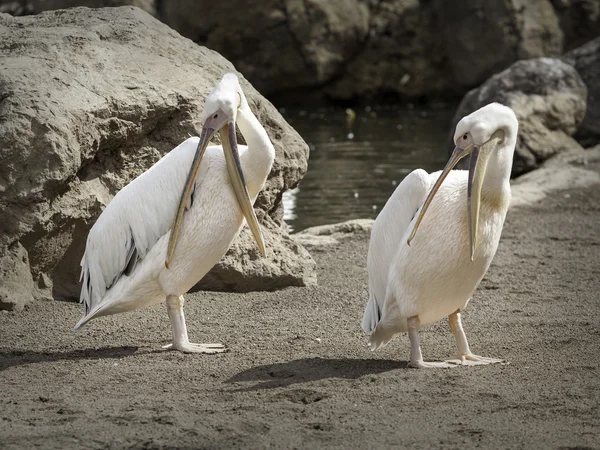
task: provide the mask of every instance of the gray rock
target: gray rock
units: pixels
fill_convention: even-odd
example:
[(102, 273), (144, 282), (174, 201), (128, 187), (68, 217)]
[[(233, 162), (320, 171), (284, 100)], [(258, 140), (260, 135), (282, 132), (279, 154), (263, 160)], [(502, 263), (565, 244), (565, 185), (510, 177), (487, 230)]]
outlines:
[(312, 250), (327, 247), (338, 244), (340, 240), (360, 236), (367, 238), (370, 236), (371, 231), (374, 221), (373, 219), (355, 219), (344, 222), (327, 225), (316, 226), (301, 231), (292, 235), (292, 237), (295, 241)]
[[(246, 75), (261, 92), (269, 93), (318, 86), (338, 75), (344, 63), (356, 53), (361, 42), (366, 39), (368, 28), (368, 12), (366, 6), (356, 0), (330, 0), (326, 1), (312, 0), (290, 0), (283, 2), (276, 0), (268, 0), (252, 3), (252, 7), (248, 9), (246, 2), (218, 2), (206, 0), (182, 0), (175, 2), (160, 2), (160, 16), (164, 21), (183, 35), (219, 52), (235, 63), (237, 68)], [(244, 13), (233, 13), (241, 9)]]
[(559, 20), (561, 28), (564, 34), (564, 46), (565, 50), (570, 50), (580, 46), (592, 39), (600, 35), (600, 0), (551, 0)]
[[(11, 50), (0, 52), (0, 205), (3, 214), (0, 224), (0, 256), (5, 279), (0, 279), (2, 287), (10, 280), (7, 270), (20, 264), (21, 254), (9, 249), (22, 247), (27, 251), (31, 275), (16, 287), (19, 298), (35, 295), (71, 299), (79, 297), (79, 266), (88, 230), (116, 192), (195, 131), (204, 98), (224, 73), (236, 69), (216, 52), (196, 45), (143, 11), (132, 7), (94, 9), (80, 8), (48, 12), (35, 16), (14, 17), (0, 13), (0, 48)], [(257, 214), (263, 223), (282, 225), (281, 193), (298, 183), (307, 168), (308, 147), (270, 103), (239, 75), (251, 107), (267, 131), (276, 149), (276, 160), (265, 187), (256, 202)], [(288, 266), (294, 267), (294, 283), (299, 285), (297, 265), (305, 265), (308, 283), (312, 283), (315, 263), (306, 252), (298, 251), (282, 232), (266, 229), (267, 241), (282, 254), (296, 256), (293, 264), (281, 259), (253, 262), (253, 272), (260, 263), (265, 264), (264, 272), (277, 273), (271, 268), (279, 263), (281, 277), (287, 277)], [(245, 290), (242, 274), (226, 288)], [(238, 258), (252, 250), (237, 243)], [(31, 277), (39, 283), (32, 292)], [(40, 274), (49, 277), (41, 282)]]
[(187, 37), (220, 53), (232, 61), (264, 95), (293, 93), (323, 95), (342, 100), (358, 97), (380, 96), (390, 93), (410, 97), (434, 95), (460, 95), (519, 59), (560, 55), (563, 49), (563, 26), (570, 45), (596, 32), (598, 25), (598, 0), (504, 0), (492, 1), (470, 0), (455, 2), (444, 0), (267, 0), (248, 3), (244, 0), (215, 1), (211, 0), (30, 0), (12, 1), (0, 0), (0, 9), (20, 14), (79, 5), (98, 7), (110, 5), (133, 4), (144, 8)]
[(154, 0), (17, 0), (0, 0), (0, 12), (7, 13), (17, 16), (35, 14), (45, 11), (70, 8), (80, 6), (92, 8), (109, 7), (114, 7), (128, 5), (139, 7), (149, 13), (155, 15), (156, 13)]
[(27, 252), (23, 246), (18, 242), (8, 248), (4, 249), (0, 256), (0, 309), (13, 310), (19, 311), (23, 309), (25, 305), (33, 300), (32, 292), (34, 287), (32, 277), (29, 268), (29, 264)]
[[(372, 0), (269, 0), (253, 3), (250, 9), (245, 1), (180, 0), (160, 2), (158, 14), (168, 24), (193, 40), (216, 50), (232, 61), (266, 95), (295, 91), (319, 93), (338, 99), (344, 99), (391, 93), (412, 97), (435, 94), (459, 94), (480, 83), (497, 71), (505, 68), (518, 59), (561, 54), (563, 35), (550, 0), (505, 0), (493, 2), (470, 0), (464, 2), (404, 0), (378, 1)], [(238, 10), (244, 10), (243, 14), (233, 14)]]
[[(246, 292), (260, 290), (270, 291), (290, 286), (313, 286), (317, 285), (316, 264), (303, 246), (297, 242), (282, 228), (268, 218), (262, 223), (267, 251), (267, 258), (262, 258), (258, 252), (254, 238), (247, 227), (243, 229), (238, 238), (218, 265), (198, 283), (193, 290), (205, 290)], [(240, 278), (244, 280), (240, 283)]]
[(445, 0), (435, 0), (436, 9), (441, 21), (439, 31), (445, 45), (445, 50), (454, 79), (463, 88), (473, 87), (517, 60), (545, 56), (557, 56), (562, 53), (563, 35), (558, 23), (557, 17), (549, 0), (503, 0), (495, 1), (465, 0), (458, 2), (452, 2)]
[(587, 97), (587, 107), (585, 116), (583, 121), (574, 137), (585, 147), (589, 147), (600, 143), (600, 36), (584, 45), (566, 54), (564, 60), (575, 67), (586, 85), (588, 94)]
[(549, 195), (569, 189), (583, 188), (600, 183), (600, 175), (598, 171), (600, 164), (600, 146), (585, 150), (579, 148), (559, 154), (548, 160), (539, 168), (514, 180), (512, 187), (511, 207), (525, 206), (535, 204)]
[(456, 88), (451, 77), (448, 77), (448, 67), (443, 42), (439, 35), (439, 27), (433, 2), (421, 2), (417, 0), (397, 0), (384, 2), (369, 1), (369, 17), (368, 38), (353, 58), (346, 63), (343, 74), (323, 88), (328, 97), (344, 100), (358, 97), (373, 96), (390, 93), (411, 97), (439, 93), (456, 93)]
[(511, 107), (515, 112), (519, 120), (519, 136), (513, 166), (513, 176), (520, 175), (537, 167), (552, 156), (564, 151), (580, 148), (579, 144), (571, 137), (582, 122), (586, 108), (586, 87), (576, 70), (571, 66), (558, 59), (539, 58), (517, 62), (504, 71), (492, 77), (479, 87), (470, 91), (463, 99), (453, 119), (452, 132), (460, 119), (483, 106), (492, 102), (498, 102)]

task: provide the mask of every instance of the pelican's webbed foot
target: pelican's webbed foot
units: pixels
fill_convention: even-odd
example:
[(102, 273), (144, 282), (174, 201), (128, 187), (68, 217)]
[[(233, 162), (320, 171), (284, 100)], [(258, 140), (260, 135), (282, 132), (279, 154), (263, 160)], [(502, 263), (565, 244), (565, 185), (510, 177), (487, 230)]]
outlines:
[(420, 340), (418, 332), (420, 327), (420, 321), (417, 315), (407, 319), (408, 332), (411, 345), (411, 350), (410, 361), (408, 366), (412, 368), (451, 368), (456, 366), (456, 364), (452, 364), (444, 361), (438, 362), (425, 362), (423, 359), (420, 344)]
[(456, 367), (456, 365), (448, 361), (444, 361), (428, 362), (422, 360), (418, 360), (414, 361), (411, 360), (408, 365), (411, 368), (449, 368)]
[(449, 324), (452, 332), (455, 337), (458, 351), (458, 359), (448, 360), (446, 362), (457, 365), (465, 365), (470, 366), (496, 364), (499, 363), (505, 363), (507, 362), (501, 359), (480, 356), (473, 354), (470, 350), (462, 325), (460, 310), (458, 310), (449, 316)]
[(203, 344), (199, 344), (187, 342), (180, 342), (166, 345), (161, 348), (165, 349), (169, 349), (176, 350), (186, 353), (195, 353), (212, 354), (228, 352), (229, 348), (219, 343)]
[(186, 353), (191, 353), (212, 354), (221, 353), (229, 351), (227, 347), (220, 343), (208, 344), (200, 344), (190, 343), (189, 341), (183, 308), (184, 300), (183, 296), (177, 296), (173, 295), (167, 297), (166, 302), (173, 333), (173, 343), (163, 346), (164, 349), (168, 349), (177, 350)]
[(447, 360), (446, 362), (451, 364), (458, 365), (474, 366), (479, 365), (485, 365), (501, 363), (505, 363), (507, 361), (500, 359), (480, 356), (470, 353), (467, 354), (461, 355), (460, 354), (458, 359)]

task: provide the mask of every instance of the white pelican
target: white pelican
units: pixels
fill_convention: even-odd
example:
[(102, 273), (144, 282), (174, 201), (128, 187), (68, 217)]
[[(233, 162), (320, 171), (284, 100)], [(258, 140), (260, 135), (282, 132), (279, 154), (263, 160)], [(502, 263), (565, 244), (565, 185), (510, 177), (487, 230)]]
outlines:
[[(481, 357), (471, 353), (461, 322), (460, 311), (464, 309), (487, 270), (496, 252), (511, 195), (509, 181), (518, 128), (517, 118), (510, 108), (493, 102), (465, 117), (457, 124), (454, 137), (456, 148), (443, 171), (429, 174), (419, 168), (409, 174), (396, 189), (374, 223), (368, 254), (369, 298), (362, 323), (363, 329), (370, 334), (369, 346), (374, 350), (386, 345), (396, 333), (408, 332), (411, 345), (410, 367), (450, 367), (454, 364), (476, 365), (502, 362), (498, 359)], [(458, 360), (442, 362), (423, 362), (418, 333), (421, 327), (440, 320), (447, 316), (457, 344)], [(470, 154), (470, 171), (452, 170), (459, 160)]]
[[(194, 344), (189, 342), (183, 309), (184, 301), (183, 295), (221, 259), (240, 230), (245, 216), (263, 255), (265, 251), (262, 236), (252, 205), (270, 171), (275, 155), (273, 146), (266, 132), (250, 109), (235, 74), (226, 74), (208, 96), (200, 119), (203, 124), (201, 136), (188, 139), (167, 154), (153, 166), (118, 192), (90, 230), (81, 264), (83, 284), (80, 301), (85, 303), (85, 314), (77, 324), (76, 329), (97, 317), (129, 311), (165, 301), (173, 332), (172, 348), (188, 353), (215, 353), (227, 350), (220, 344)], [(236, 121), (248, 145), (238, 147), (235, 132)], [(219, 131), (223, 146), (208, 146), (209, 140)]]

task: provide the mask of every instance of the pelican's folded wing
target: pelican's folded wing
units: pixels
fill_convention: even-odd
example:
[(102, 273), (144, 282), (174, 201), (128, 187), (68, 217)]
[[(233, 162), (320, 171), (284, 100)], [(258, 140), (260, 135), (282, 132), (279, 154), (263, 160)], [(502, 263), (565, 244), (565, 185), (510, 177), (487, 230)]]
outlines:
[[(198, 142), (199, 138), (190, 138), (171, 151), (147, 171), (126, 186), (112, 199), (89, 232), (84, 255), (81, 262), (82, 271), (81, 276), (82, 286), (80, 302), (85, 303), (86, 314), (101, 302), (107, 291), (123, 277), (133, 273), (140, 262), (163, 235), (167, 234), (172, 224), (178, 203)], [(201, 181), (206, 175), (210, 162), (203, 160), (197, 175), (196, 190), (201, 185)], [(193, 194), (186, 205), (186, 209), (192, 208)]]
[(400, 245), (405, 244), (408, 228), (416, 213), (423, 204), (432, 185), (431, 181), (432, 177), (422, 169), (417, 169), (410, 173), (398, 186), (381, 211), (374, 224), (371, 233), (367, 263), (369, 276), (369, 300), (366, 307), (362, 323), (363, 329), (369, 333), (373, 331), (379, 321), (384, 304), (390, 264)]

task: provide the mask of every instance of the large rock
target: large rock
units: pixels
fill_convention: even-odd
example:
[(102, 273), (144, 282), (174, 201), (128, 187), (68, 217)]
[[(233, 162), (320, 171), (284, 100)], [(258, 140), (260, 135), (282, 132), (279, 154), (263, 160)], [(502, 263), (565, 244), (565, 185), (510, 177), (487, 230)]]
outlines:
[(563, 35), (550, 0), (504, 0), (493, 2), (470, 0), (464, 2), (405, 0), (267, 0), (253, 3), (250, 9), (244, 0), (215, 1), (211, 0), (180, 0), (159, 3), (158, 16), (186, 36), (221, 53), (233, 62), (266, 95), (310, 89), (337, 99), (344, 99), (389, 93), (412, 97), (434, 94), (459, 94), (483, 81), (494, 72), (505, 68), (518, 59), (561, 54)]
[(558, 56), (563, 50), (563, 34), (559, 26), (557, 17), (549, 0), (499, 0), (495, 1), (465, 0), (458, 2), (443, 0), (435, 0), (437, 12), (440, 20), (439, 31), (445, 45), (445, 51), (455, 82), (463, 88), (471, 88), (518, 60), (544, 56)]
[(510, 106), (515, 112), (519, 121), (518, 141), (513, 166), (513, 176), (520, 175), (537, 167), (552, 156), (564, 151), (581, 148), (572, 136), (583, 120), (586, 109), (586, 87), (576, 70), (570, 65), (558, 59), (539, 58), (517, 62), (504, 71), (492, 77), (479, 87), (470, 91), (463, 99), (454, 116), (452, 130), (461, 118), (489, 103), (496, 102)]
[(30, 301), (34, 290), (34, 284), (30, 270), (27, 252), (19, 242), (18, 242), (3, 251), (0, 255), (0, 309), (22, 310), (26, 304)]
[(374, 223), (374, 219), (355, 219), (344, 222), (324, 225), (308, 228), (297, 233), (292, 236), (295, 241), (314, 251), (322, 250), (328, 247), (339, 244), (340, 241), (351, 238), (355, 239), (359, 237), (365, 238), (369, 238)]
[(559, 19), (560, 25), (564, 35), (564, 44), (565, 50), (570, 50), (579, 46), (600, 35), (600, 0), (551, 0)]
[[(203, 279), (194, 289), (247, 292), (259, 290), (274, 290), (288, 286), (305, 286), (316, 285), (317, 281), (315, 268), (314, 264), (305, 263), (313, 260), (305, 248), (289, 236), (287, 232), (267, 216), (266, 220), (262, 222), (267, 252), (267, 258), (262, 258), (259, 253), (254, 239), (249, 229), (245, 227), (224, 258)], [(239, 280), (241, 275), (244, 279), (242, 284)]]
[(434, 6), (431, 2), (421, 2), (417, 0), (396, 0), (387, 2), (369, 1), (369, 20), (368, 37), (354, 57), (346, 62), (343, 73), (322, 88), (329, 97), (344, 100), (356, 97), (375, 96), (388, 93), (410, 97), (444, 92), (456, 94), (457, 90), (452, 78), (447, 76), (448, 72), (447, 60), (444, 50), (443, 41), (439, 37), (439, 27)]
[[(16, 299), (31, 298), (32, 294), (70, 299), (79, 297), (79, 266), (88, 230), (115, 193), (189, 135), (193, 134), (205, 97), (224, 73), (236, 69), (215, 51), (198, 46), (141, 10), (133, 7), (94, 9), (80, 8), (47, 12), (36, 16), (14, 17), (0, 13), (0, 183), (2, 219), (0, 226), (0, 285), (5, 286), (16, 266), (21, 274), (23, 264), (27, 265), (36, 285), (32, 292), (29, 279), (20, 284), (11, 284)], [(258, 215), (265, 225), (270, 258), (252, 262), (252, 274), (263, 263), (267, 272), (280, 280), (270, 280), (268, 288), (314, 283), (314, 261), (274, 227), (282, 224), (281, 192), (296, 185), (307, 169), (308, 147), (272, 106), (239, 74), (251, 107), (267, 131), (276, 149), (276, 160), (264, 190), (257, 200)], [(247, 290), (245, 266), (238, 263), (234, 269), (220, 265), (215, 271), (237, 272), (237, 276), (224, 287), (235, 290)], [(237, 259), (253, 249), (253, 244), (241, 238), (229, 258)], [(11, 302), (2, 296), (2, 307)]]
[(7, 13), (18, 16), (23, 15), (37, 14), (44, 11), (63, 9), (80, 6), (83, 6), (91, 8), (112, 7), (127, 5), (135, 6), (140, 8), (151, 14), (156, 15), (154, 0), (0, 0), (0, 12)]
[[(368, 30), (368, 12), (366, 6), (357, 0), (288, 0), (284, 2), (277, 0), (267, 0), (253, 3), (251, 8), (246, 7), (246, 2), (195, 0), (160, 2), (159, 13), (163, 20), (183, 35), (220, 52), (229, 59), (235, 61), (236, 67), (248, 77), (261, 92), (274, 92), (318, 86), (339, 75), (346, 61), (352, 57), (366, 38)], [(244, 13), (234, 13), (238, 9)]]
[(583, 121), (574, 137), (587, 148), (600, 143), (600, 36), (586, 44), (566, 54), (564, 60), (575, 67), (586, 85), (588, 93), (587, 100), (587, 110)]
[(600, 146), (584, 150), (580, 148), (559, 154), (544, 162), (541, 167), (514, 180), (512, 186), (511, 207), (532, 205), (542, 200), (546, 197), (560, 191), (583, 188), (600, 183)]
[(250, 2), (243, 0), (216, 1), (212, 0), (28, 0), (15, 1), (0, 0), (0, 9), (17, 14), (36, 13), (42, 10), (75, 6), (103, 6), (130, 3), (144, 8), (187, 37), (224, 55), (265, 95), (308, 93), (344, 100), (359, 97), (379, 96), (390, 93), (407, 97), (460, 95), (517, 60), (543, 56), (556, 56), (562, 53), (565, 33), (570, 46), (598, 34), (598, 12), (600, 0), (467, 0), (459, 2), (443, 0), (267, 0)]

